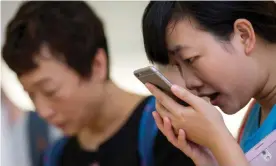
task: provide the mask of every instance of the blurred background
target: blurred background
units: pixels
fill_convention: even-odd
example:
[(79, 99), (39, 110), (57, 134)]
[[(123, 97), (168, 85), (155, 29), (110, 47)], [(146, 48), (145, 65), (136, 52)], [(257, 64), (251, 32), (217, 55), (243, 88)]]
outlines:
[[(141, 20), (143, 12), (148, 2), (148, 1), (94, 1), (90, 1), (88, 2), (104, 22), (110, 50), (111, 64), (111, 76), (115, 83), (117, 83), (120, 87), (130, 91), (145, 95), (149, 94), (146, 88), (134, 77), (133, 72), (136, 69), (150, 65), (146, 57), (143, 46), (141, 27)], [(15, 74), (11, 71), (8, 68), (1, 58), (1, 85), (8, 98), (17, 106), (23, 110), (34, 110), (33, 105), (28, 96), (24, 91), (18, 81)], [(1, 1), (1, 48), (5, 33), (5, 28), (8, 22), (13, 16), (21, 1)], [(230, 116), (223, 114), (227, 126), (233, 135), (236, 136), (238, 128), (245, 112), (244, 109), (237, 114)]]

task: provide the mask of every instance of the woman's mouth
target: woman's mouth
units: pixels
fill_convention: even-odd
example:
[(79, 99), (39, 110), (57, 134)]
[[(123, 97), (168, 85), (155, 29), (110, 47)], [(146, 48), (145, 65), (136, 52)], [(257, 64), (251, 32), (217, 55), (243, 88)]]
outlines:
[(209, 94), (211, 104), (213, 105), (217, 105), (218, 104), (218, 100), (220, 95), (221, 94), (217, 92), (215, 93), (214, 93), (210, 95)]

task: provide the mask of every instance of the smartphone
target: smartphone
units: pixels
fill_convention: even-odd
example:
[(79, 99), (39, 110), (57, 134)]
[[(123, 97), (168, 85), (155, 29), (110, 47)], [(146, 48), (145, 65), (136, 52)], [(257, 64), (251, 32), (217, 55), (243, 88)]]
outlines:
[(149, 67), (142, 68), (134, 71), (134, 75), (144, 84), (146, 83), (150, 83), (154, 85), (161, 90), (180, 104), (184, 106), (189, 106), (188, 104), (177, 97), (171, 92), (171, 88), (172, 84), (164, 75), (153, 66), (149, 66)]
[(274, 131), (264, 138), (261, 142), (256, 145), (246, 153), (246, 157), (250, 163), (251, 166), (276, 166), (276, 130), (274, 130)]

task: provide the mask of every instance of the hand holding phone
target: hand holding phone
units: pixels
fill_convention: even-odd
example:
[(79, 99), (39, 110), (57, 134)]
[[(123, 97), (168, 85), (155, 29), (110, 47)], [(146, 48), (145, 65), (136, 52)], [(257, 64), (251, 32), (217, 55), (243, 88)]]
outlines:
[(152, 66), (147, 67), (143, 68), (134, 71), (134, 74), (143, 84), (150, 83), (154, 85), (172, 98), (177, 102), (182, 105), (185, 106), (189, 106), (187, 103), (181, 100), (172, 93), (171, 90), (172, 83), (162, 74), (156, 68)]

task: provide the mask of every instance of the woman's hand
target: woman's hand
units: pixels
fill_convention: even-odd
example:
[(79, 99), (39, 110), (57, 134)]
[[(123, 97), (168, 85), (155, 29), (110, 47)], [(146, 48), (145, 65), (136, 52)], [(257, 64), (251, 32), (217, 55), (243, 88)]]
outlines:
[[(219, 111), (213, 106), (209, 103), (203, 99), (194, 95), (188, 91), (175, 85), (171, 89), (173, 94), (190, 105), (189, 107), (185, 107), (177, 103), (170, 97), (154, 86), (150, 84), (146, 84), (147, 87), (156, 98), (156, 107), (157, 111), (163, 120), (164, 119), (169, 118), (174, 129), (175, 130), (183, 129), (185, 131), (185, 135), (187, 139), (197, 144), (207, 148), (211, 151), (217, 160), (220, 165), (238, 165), (243, 166), (248, 164), (242, 151), (237, 143), (228, 130)], [(232, 153), (227, 153), (227, 151), (231, 151)]]
[(189, 107), (185, 107), (177, 103), (173, 99), (151, 84), (147, 84), (147, 87), (156, 98), (156, 109), (159, 114), (162, 118), (168, 117), (171, 121), (173, 126), (176, 130), (180, 129), (184, 129), (187, 135), (188, 139), (198, 144), (208, 148), (212, 148), (217, 139), (220, 134), (225, 134), (228, 130), (225, 125), (222, 116), (218, 110), (213, 106), (207, 102), (203, 99), (194, 95), (188, 91), (177, 86), (172, 86), (172, 91), (176, 96), (190, 105)]
[[(153, 112), (153, 115), (157, 125), (160, 130), (168, 139), (173, 145), (179, 149), (189, 157), (190, 157), (197, 166), (218, 166), (217, 162), (212, 154), (208, 149), (187, 140), (185, 131), (183, 129), (179, 129), (179, 132), (175, 131), (172, 126), (169, 119), (166, 116), (163, 121), (162, 119), (158, 113), (159, 112)], [(178, 134), (178, 136), (175, 135)]]

